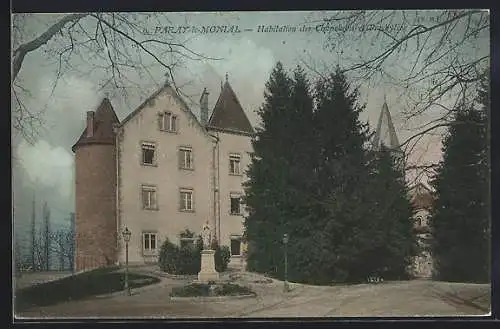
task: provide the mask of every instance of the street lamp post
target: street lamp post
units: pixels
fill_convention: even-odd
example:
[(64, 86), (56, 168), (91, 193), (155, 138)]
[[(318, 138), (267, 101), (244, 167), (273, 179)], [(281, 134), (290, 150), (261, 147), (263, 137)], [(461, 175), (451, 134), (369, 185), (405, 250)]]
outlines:
[(285, 269), (284, 276), (284, 291), (287, 292), (288, 292), (288, 288), (287, 273), (287, 250), (288, 238), (288, 234), (285, 233), (283, 236), (284, 250), (284, 256), (285, 266), (284, 271)]
[(124, 241), (125, 241), (126, 255), (126, 259), (125, 278), (125, 282), (124, 287), (128, 294), (130, 297), (131, 293), (128, 280), (128, 245), (131, 237), (131, 233), (128, 229), (127, 226), (122, 233)]

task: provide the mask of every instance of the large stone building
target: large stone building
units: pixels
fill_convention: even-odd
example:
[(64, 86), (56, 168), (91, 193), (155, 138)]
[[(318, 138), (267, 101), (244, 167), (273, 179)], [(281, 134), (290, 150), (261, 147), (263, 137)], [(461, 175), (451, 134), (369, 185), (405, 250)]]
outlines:
[[(418, 239), (419, 253), (414, 259), (412, 271), (415, 278), (431, 278), (433, 267), (429, 246), (431, 235), (428, 223), (433, 200), (431, 189), (423, 183), (420, 182), (411, 186), (409, 193), (410, 199), (414, 208), (414, 228)], [(390, 150), (394, 158), (399, 169), (404, 173), (405, 163), (405, 155), (400, 145), (386, 101), (384, 101), (379, 118), (377, 128), (374, 139), (374, 148), (379, 149), (383, 146)]]
[(157, 263), (161, 243), (168, 239), (176, 244), (191, 243), (193, 239), (180, 237), (179, 232), (188, 230), (198, 235), (207, 220), (212, 228), (213, 237), (223, 245), (230, 246), (233, 264), (237, 263), (245, 246), (242, 240), (245, 209), (241, 204), (245, 171), (250, 159), (251, 141), (254, 131), (226, 76), (226, 81), (210, 116), (208, 106), (208, 92), (204, 89), (200, 101), (200, 121), (191, 111), (183, 100), (168, 83), (162, 87), (123, 120), (119, 121), (108, 99), (104, 99), (95, 112), (87, 112), (87, 126), (73, 148), (75, 155), (76, 215), (76, 268), (80, 270), (125, 261), (124, 243), (120, 234), (126, 226), (132, 233), (129, 248), (129, 263), (134, 264)]

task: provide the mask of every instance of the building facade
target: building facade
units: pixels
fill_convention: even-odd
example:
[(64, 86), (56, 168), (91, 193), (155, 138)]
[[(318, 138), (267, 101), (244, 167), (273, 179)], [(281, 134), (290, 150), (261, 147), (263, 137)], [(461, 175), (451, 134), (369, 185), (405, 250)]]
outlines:
[(132, 233), (129, 245), (129, 263), (134, 264), (157, 263), (161, 244), (167, 239), (177, 244), (194, 243), (194, 238), (181, 237), (180, 232), (187, 230), (199, 235), (205, 221), (209, 223), (214, 238), (222, 245), (229, 246), (232, 254), (231, 263), (238, 265), (246, 246), (242, 240), (245, 209), (242, 202), (246, 168), (250, 162), (251, 141), (254, 131), (227, 78), (209, 118), (208, 92), (204, 89), (200, 101), (200, 121), (191, 111), (183, 100), (170, 85), (166, 84), (120, 122), (108, 100), (104, 99), (95, 112), (88, 112), (86, 128), (73, 148), (75, 155), (76, 215), (76, 266), (78, 270), (125, 262), (125, 248), (121, 233), (126, 226)]

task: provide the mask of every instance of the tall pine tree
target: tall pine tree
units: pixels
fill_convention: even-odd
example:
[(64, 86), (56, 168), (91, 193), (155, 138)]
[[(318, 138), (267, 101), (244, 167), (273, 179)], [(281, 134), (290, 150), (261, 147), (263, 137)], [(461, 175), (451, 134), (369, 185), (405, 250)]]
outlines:
[[(259, 112), (263, 124), (253, 142), (254, 151), (248, 173), (249, 179), (245, 187), (249, 214), (245, 222), (245, 234), (249, 243), (247, 263), (249, 271), (268, 273), (283, 279), (284, 257), (282, 238), (284, 233), (289, 234), (288, 253), (288, 278), (293, 281), (324, 284), (333, 281), (359, 281), (376, 271), (395, 277), (404, 274), (412, 250), (411, 211), (400, 173), (392, 168), (392, 158), (383, 156), (374, 162), (372, 153), (366, 150), (370, 137), (367, 124), (361, 122), (358, 117), (365, 107), (358, 105), (358, 90), (352, 90), (340, 69), (316, 84), (313, 98), (310, 91), (310, 84), (303, 70), (298, 66), (290, 80), (287, 75), (279, 62), (266, 85), (265, 101)], [(381, 196), (380, 186), (387, 189), (386, 197)], [(376, 214), (383, 208), (384, 216)]]
[(406, 279), (410, 277), (411, 264), (418, 251), (416, 234), (414, 230), (413, 209), (410, 199), (404, 175), (398, 168), (394, 157), (390, 150), (383, 146), (376, 153), (371, 180), (366, 185), (367, 201), (371, 206), (371, 211), (370, 219), (373, 223), (367, 229), (371, 237), (372, 248), (362, 257), (366, 272), (380, 274), (383, 278), (392, 280)]
[(478, 99), (482, 107), (478, 109), (470, 108), (458, 108), (453, 122), (443, 143), (443, 159), (440, 164), (433, 185), (436, 190), (437, 200), (434, 207), (430, 224), (433, 230), (432, 250), (437, 278), (444, 281), (485, 282), (489, 281), (490, 265), (490, 229), (489, 156), (487, 131), (489, 111), (489, 96), (487, 83), (483, 82)]
[(309, 215), (308, 207), (304, 205), (308, 199), (306, 191), (310, 185), (310, 156), (308, 156), (312, 121), (312, 98), (309, 93), (309, 82), (300, 66), (295, 70), (293, 79), (289, 78), (282, 65), (278, 63), (272, 73), (266, 86), (265, 101), (259, 112), (262, 122), (262, 128), (257, 130), (257, 135), (253, 142), (254, 151), (248, 173), (250, 179), (246, 185), (246, 203), (250, 211), (245, 223), (245, 233), (249, 244), (247, 264), (249, 270), (268, 273), (283, 278), (284, 258), (282, 238), (285, 232), (290, 235), (290, 254), (298, 257), (297, 261), (291, 261), (290, 272), (292, 278), (297, 273), (296, 268), (303, 265), (304, 257), (300, 257), (300, 250), (294, 251), (300, 244), (300, 235), (307, 231), (304, 226)]
[(319, 82), (316, 86), (316, 101), (317, 109), (315, 113), (316, 143), (319, 155), (317, 163), (317, 199), (322, 203), (316, 226), (316, 239), (318, 247), (323, 252), (313, 255), (318, 263), (317, 278), (319, 282), (354, 280), (366, 277), (365, 271), (357, 267), (364, 262), (359, 257), (364, 251), (371, 248), (371, 238), (366, 230), (371, 224), (364, 185), (369, 180), (369, 160), (366, 146), (369, 139), (368, 126), (359, 120), (359, 116), (365, 107), (358, 104), (358, 92), (356, 88), (352, 90), (344, 74), (338, 69), (326, 79)]

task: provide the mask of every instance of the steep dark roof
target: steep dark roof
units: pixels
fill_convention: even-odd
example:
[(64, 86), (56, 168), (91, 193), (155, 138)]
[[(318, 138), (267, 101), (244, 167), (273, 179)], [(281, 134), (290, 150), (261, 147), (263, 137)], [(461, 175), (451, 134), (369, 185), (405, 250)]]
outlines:
[(92, 137), (87, 137), (87, 126), (83, 131), (78, 140), (72, 147), (73, 153), (80, 145), (91, 144), (114, 144), (115, 140), (115, 135), (113, 129), (113, 125), (119, 123), (119, 120), (108, 98), (104, 98), (96, 110), (94, 116), (94, 131)]
[(400, 150), (400, 146), (390, 113), (386, 102), (384, 101), (381, 112), (379, 118), (377, 128), (375, 135), (374, 142), (376, 149), (380, 149), (382, 145), (392, 150)]
[(229, 83), (226, 76), (226, 81), (222, 88), (221, 92), (208, 122), (207, 127), (208, 128), (230, 132), (251, 134), (255, 133), (235, 93)]

